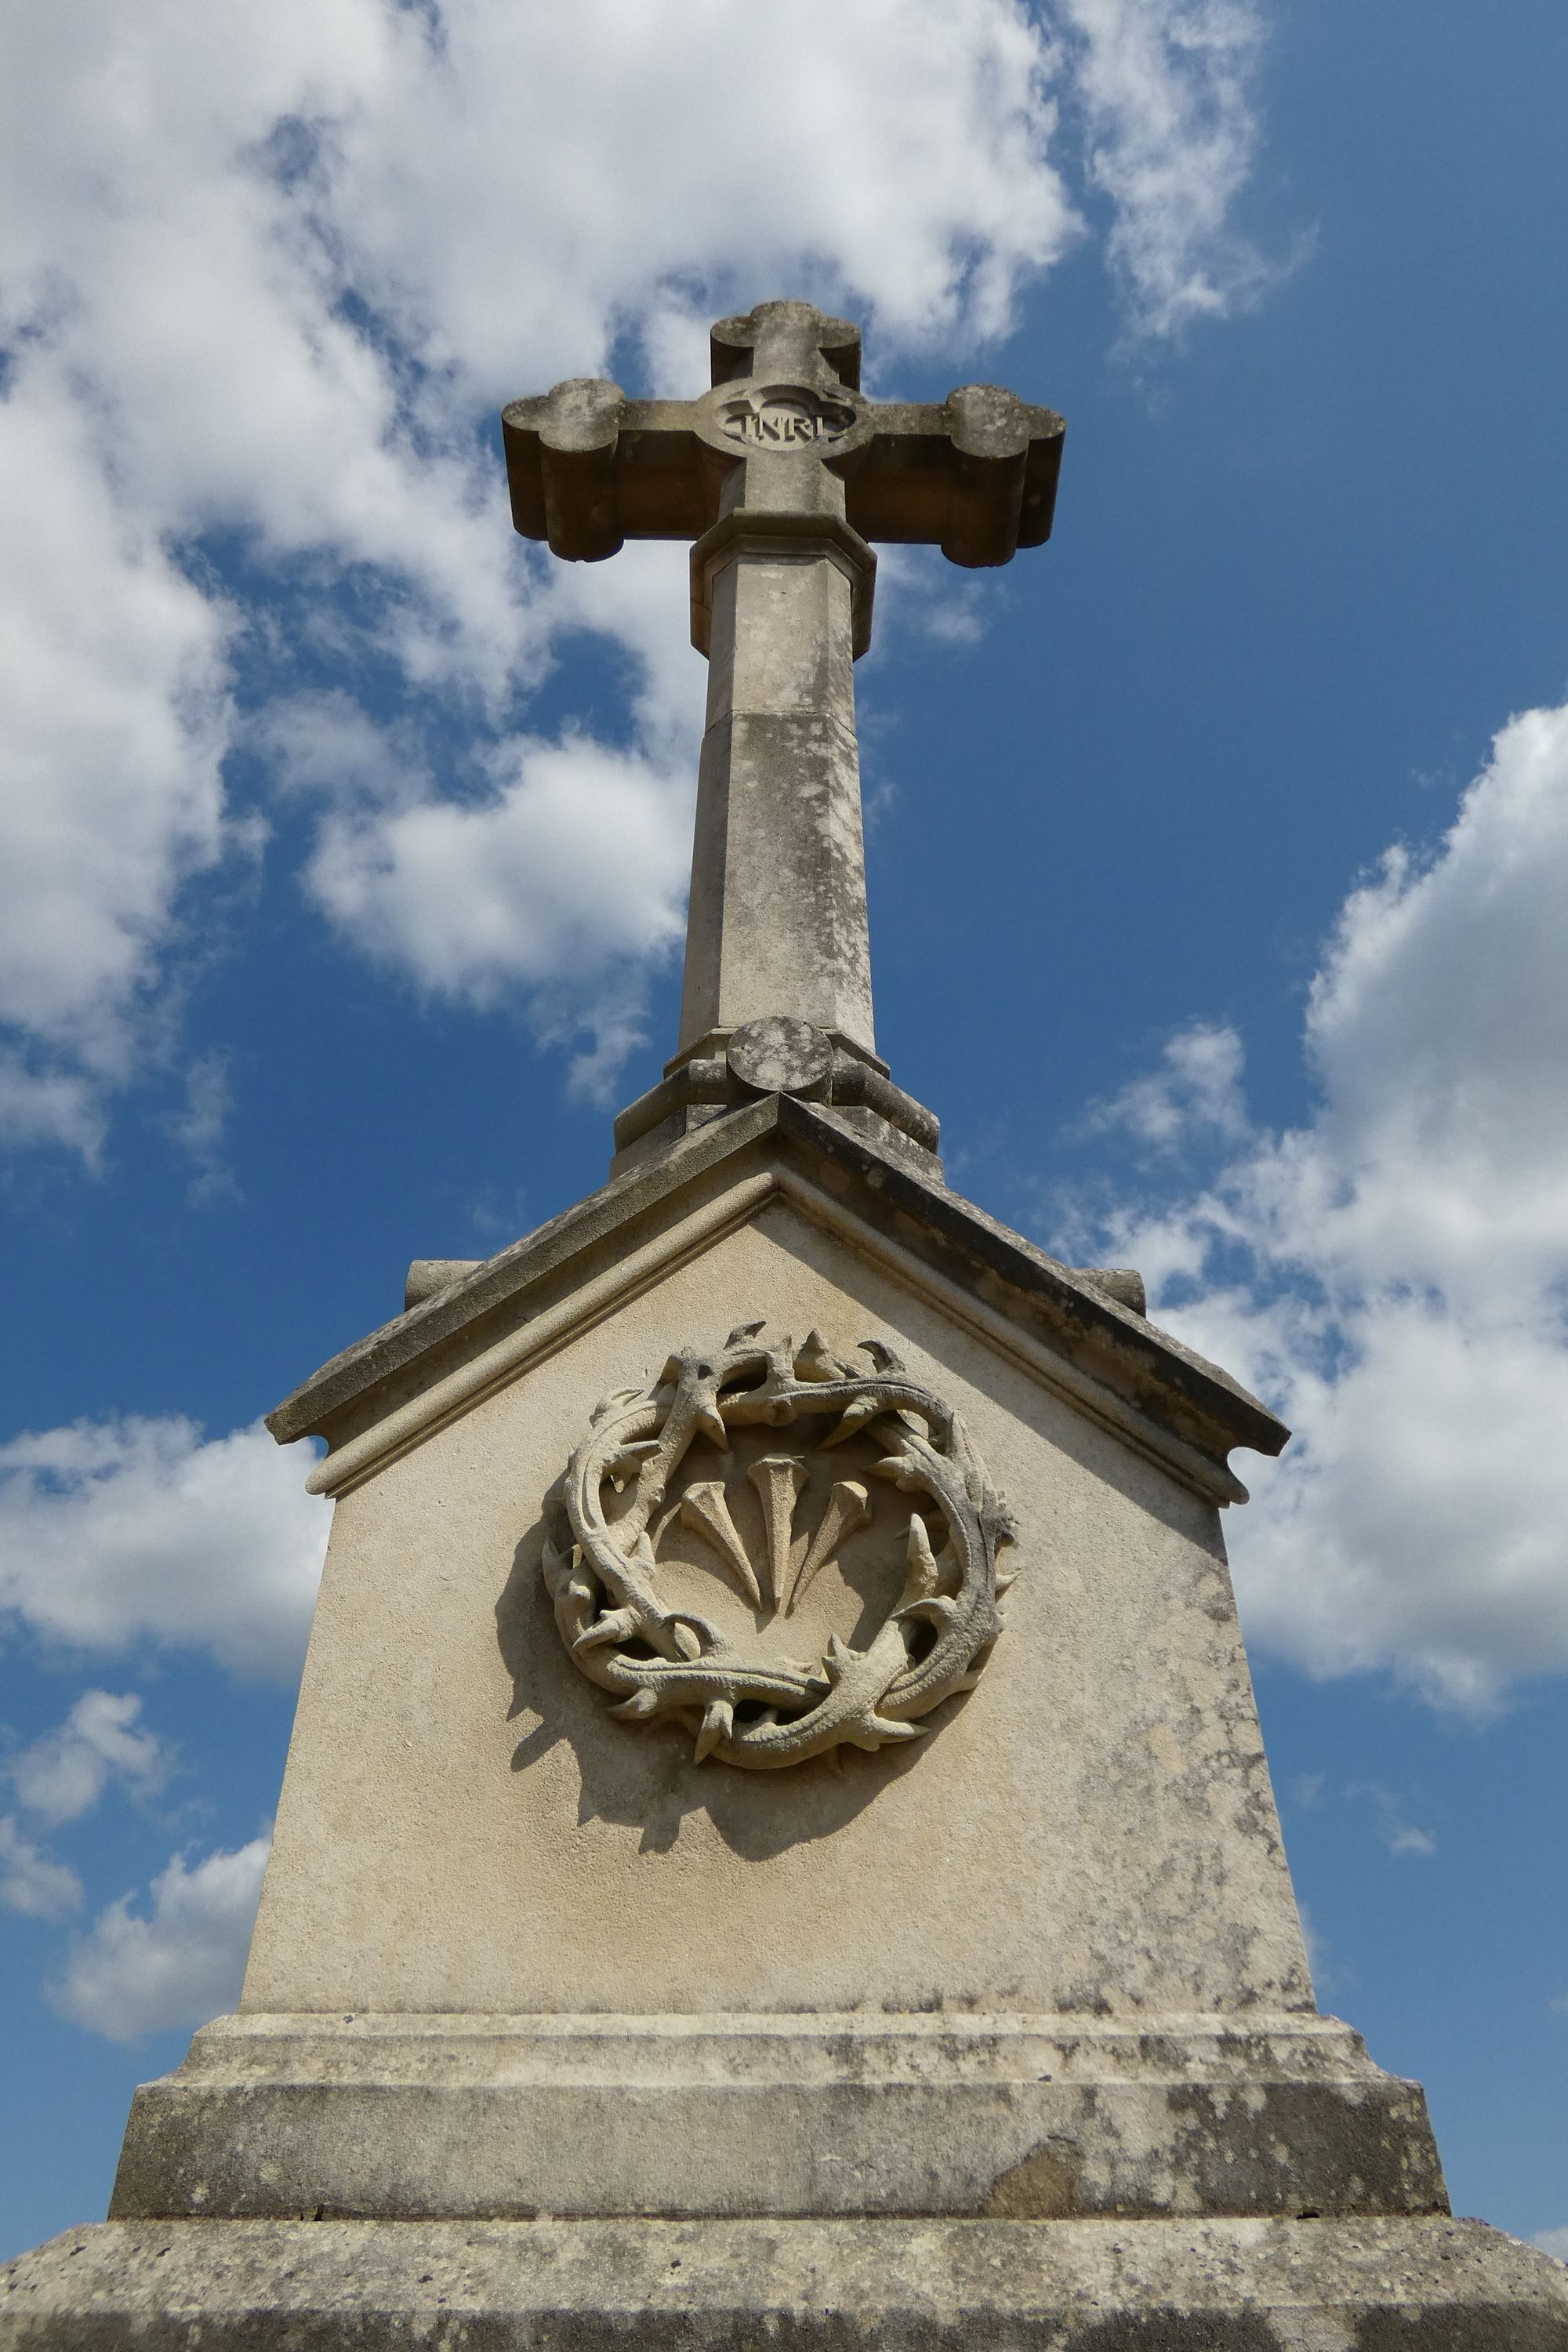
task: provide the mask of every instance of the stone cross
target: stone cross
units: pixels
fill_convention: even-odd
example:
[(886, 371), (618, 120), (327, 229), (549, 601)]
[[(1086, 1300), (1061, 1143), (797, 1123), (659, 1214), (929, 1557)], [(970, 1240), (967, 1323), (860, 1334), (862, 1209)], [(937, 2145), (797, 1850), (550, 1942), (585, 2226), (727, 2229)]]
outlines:
[(847, 1057), (887, 1077), (875, 1054), (851, 663), (869, 646), (876, 559), (868, 541), (939, 544), (949, 560), (970, 568), (1000, 564), (1050, 533), (1064, 425), (1059, 416), (993, 385), (966, 385), (940, 404), (870, 403), (859, 391), (859, 331), (802, 302), (773, 301), (716, 324), (711, 334), (712, 389), (695, 400), (631, 400), (612, 382), (579, 379), (506, 407), (503, 426), (514, 526), (570, 561), (602, 561), (632, 538), (691, 541), (691, 640), (710, 660), (706, 734), (701, 756), (679, 1042), (671, 1074), (724, 1049), (735, 1032), (783, 1020), (798, 1066), (802, 1023)]

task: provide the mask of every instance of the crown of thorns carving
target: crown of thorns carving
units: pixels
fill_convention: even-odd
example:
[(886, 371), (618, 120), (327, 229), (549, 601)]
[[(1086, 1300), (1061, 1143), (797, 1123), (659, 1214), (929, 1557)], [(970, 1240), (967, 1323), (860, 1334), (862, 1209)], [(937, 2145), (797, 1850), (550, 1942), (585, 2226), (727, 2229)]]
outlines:
[[(920, 1737), (919, 1717), (974, 1683), (1002, 1628), (996, 1602), (1013, 1579), (998, 1570), (997, 1552), (1014, 1539), (1013, 1524), (956, 1412), (907, 1373), (892, 1350), (877, 1339), (859, 1343), (868, 1371), (837, 1357), (815, 1329), (798, 1350), (787, 1337), (769, 1345), (759, 1321), (739, 1327), (718, 1351), (689, 1349), (671, 1355), (650, 1388), (613, 1392), (596, 1406), (589, 1436), (572, 1456), (542, 1560), (559, 1630), (575, 1664), (618, 1700), (614, 1715), (640, 1722), (672, 1717), (695, 1728), (695, 1756), (762, 1769), (795, 1764), (845, 1743), (868, 1749)], [(766, 1542), (765, 1591), (730, 1517), (719, 1481), (694, 1482), (672, 1503), (668, 1486), (699, 1435), (727, 1451), (732, 1427), (789, 1425), (807, 1416), (833, 1420), (820, 1448), (868, 1432), (886, 1448), (868, 1473), (920, 1499), (910, 1507), (902, 1595), (865, 1649), (850, 1648), (835, 1633), (817, 1666), (747, 1656), (700, 1614), (666, 1607), (658, 1590), (657, 1544), (673, 1517), (703, 1536), (752, 1605), (788, 1615), (847, 1537), (871, 1517), (865, 1486), (840, 1480), (804, 1558), (792, 1570), (792, 1518), (805, 1469), (797, 1455), (763, 1456), (748, 1474), (761, 1498)], [(626, 1500), (611, 1516), (605, 1490)]]

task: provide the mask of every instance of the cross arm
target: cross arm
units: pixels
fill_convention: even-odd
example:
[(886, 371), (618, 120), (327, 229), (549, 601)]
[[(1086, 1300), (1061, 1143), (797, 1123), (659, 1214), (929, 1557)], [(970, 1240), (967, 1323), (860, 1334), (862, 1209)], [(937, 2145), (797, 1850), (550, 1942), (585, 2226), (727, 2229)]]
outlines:
[[(826, 424), (812, 452), (844, 480), (847, 522), (866, 541), (940, 544), (950, 560), (970, 568), (1007, 562), (1017, 548), (1041, 544), (1050, 532), (1064, 428), (1062, 418), (994, 386), (958, 389), (942, 404), (869, 404), (853, 392), (821, 404)], [(718, 520), (724, 476), (746, 453), (716, 422), (712, 405), (722, 387), (703, 401), (629, 400), (614, 383), (573, 379), (546, 394), (514, 402), (503, 411), (502, 425), (514, 526), (526, 538), (547, 541), (555, 554), (582, 562), (614, 554), (628, 537), (697, 541)]]
[(724, 465), (694, 431), (691, 402), (629, 399), (611, 382), (574, 379), (542, 395), (510, 403), (501, 416), (513, 527), (526, 538), (547, 541), (555, 555), (576, 561), (597, 561), (616, 553), (626, 539), (696, 540), (717, 520)]
[(1065, 425), (1054, 410), (1028, 404), (996, 386), (971, 385), (955, 392), (942, 404), (884, 404), (869, 410), (876, 429), (861, 458), (846, 466), (847, 520), (868, 541), (939, 544), (949, 560), (971, 569), (1007, 562), (1018, 548), (1043, 544), (1052, 527)]

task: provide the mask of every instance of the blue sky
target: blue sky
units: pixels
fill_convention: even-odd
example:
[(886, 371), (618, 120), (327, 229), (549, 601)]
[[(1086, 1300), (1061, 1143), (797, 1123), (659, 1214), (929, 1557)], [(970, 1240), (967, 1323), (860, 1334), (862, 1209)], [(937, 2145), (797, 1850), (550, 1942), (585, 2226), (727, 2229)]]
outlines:
[(1568, 1905), (1561, 1860), (1568, 1633), (1568, 566), (1564, 561), (1568, 16), (1544, 1), (1365, 0), (801, 0), (787, 11), (282, 0), (260, 16), (81, 1), (13, 19), (8, 44), (0, 469), (12, 540), (0, 632), (0, 1126), (9, 1320), (0, 1464), (0, 1945), (10, 2041), (0, 2153), (0, 2252), (102, 2211), (130, 2092), (235, 1992), (280, 1769), (325, 1517), (256, 1423), (311, 1367), (395, 1310), (411, 1255), (488, 1254), (603, 1180), (610, 1119), (670, 1051), (702, 664), (686, 644), (680, 550), (554, 570), (509, 532), (494, 412), (565, 374), (613, 372), (628, 389), (700, 389), (709, 318), (788, 291), (864, 320), (871, 388), (914, 398), (995, 379), (1068, 415), (1057, 536), (994, 577), (885, 559), (876, 647), (858, 673), (879, 1039), (898, 1080), (940, 1112), (954, 1184), (1073, 1261), (1142, 1265), (1163, 1320), (1268, 1395), (1300, 1433), (1227, 1527), (1289, 1851), (1327, 2006), (1428, 2088), (1456, 2205), (1568, 2252)]

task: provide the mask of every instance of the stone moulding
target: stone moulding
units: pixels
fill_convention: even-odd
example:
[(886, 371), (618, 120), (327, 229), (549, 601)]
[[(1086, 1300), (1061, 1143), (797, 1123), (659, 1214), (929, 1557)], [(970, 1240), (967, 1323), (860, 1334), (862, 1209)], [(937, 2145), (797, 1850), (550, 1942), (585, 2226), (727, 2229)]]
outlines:
[(869, 545), (840, 518), (814, 514), (759, 513), (740, 507), (722, 516), (692, 544), (689, 566), (691, 643), (705, 656), (711, 653), (713, 584), (718, 573), (739, 556), (753, 556), (777, 562), (829, 562), (845, 576), (852, 595), (852, 655), (858, 660), (870, 647), (878, 559)]
[(1357, 2034), (1337, 2020), (1290, 2012), (1100, 2018), (956, 2011), (923, 2014), (326, 2015), (241, 2012), (202, 2030), (178, 2072), (137, 2091), (110, 2208), (111, 2219), (374, 2213), (405, 2219), (481, 2214), (944, 2214), (1026, 2220), (1120, 2215), (1446, 2213), (1444, 2182), (1420, 2087), (1375, 2068)]
[(774, 1094), (731, 1110), (426, 1299), (328, 1362), (267, 1419), (280, 1444), (315, 1433), (333, 1448), (306, 1481), (312, 1492), (340, 1493), (553, 1349), (613, 1306), (782, 1197), (930, 1296), (1205, 1499), (1222, 1503), (1247, 1498), (1225, 1456), (1233, 1445), (1277, 1454), (1289, 1433), (1253, 1396), (1088, 1277), (1058, 1264), (946, 1189), (901, 1165), (851, 1126), (852, 1114)]
[[(798, 1352), (790, 1339), (765, 1343), (762, 1320), (737, 1327), (721, 1349), (686, 1349), (671, 1356), (650, 1388), (616, 1392), (600, 1402), (590, 1435), (574, 1453), (542, 1563), (560, 1633), (576, 1666), (619, 1700), (615, 1715), (639, 1723), (677, 1717), (695, 1726), (696, 1756), (753, 1769), (781, 1769), (847, 1744), (868, 1749), (920, 1737), (918, 1718), (973, 1684), (1001, 1630), (996, 1602), (1011, 1578), (997, 1569), (997, 1551), (1014, 1539), (1012, 1523), (957, 1413), (909, 1374), (885, 1341), (861, 1341), (868, 1371), (835, 1354), (815, 1330)], [(667, 1606), (658, 1586), (658, 1542), (672, 1519), (694, 1526), (752, 1606), (788, 1616), (839, 1540), (870, 1515), (864, 1486), (841, 1480), (806, 1555), (792, 1569), (792, 1517), (806, 1464), (795, 1454), (766, 1457), (752, 1466), (767, 1525), (766, 1558), (758, 1575), (711, 1481), (670, 1500), (671, 1483), (699, 1436), (728, 1451), (731, 1427), (789, 1428), (825, 1418), (834, 1423), (812, 1453), (864, 1432), (884, 1448), (869, 1474), (913, 1496), (905, 1540), (905, 1581), (898, 1602), (864, 1649), (851, 1649), (835, 1633), (818, 1665), (741, 1651), (706, 1615)], [(630, 1487), (618, 1511), (606, 1497)]]
[(1004, 2221), (383, 2221), (123, 2222), (67, 2232), (0, 2272), (0, 2344), (8, 2352), (258, 2352), (273, 2346), (293, 2352), (843, 2352), (876, 2345), (896, 2352), (1564, 2352), (1568, 2345), (1568, 2269), (1473, 2221), (1390, 2219), (1007, 2223)]
[(673, 1117), (719, 1107), (729, 1109), (758, 1096), (777, 1092), (871, 1112), (897, 1135), (929, 1157), (927, 1172), (939, 1177), (940, 1124), (934, 1116), (893, 1083), (883, 1066), (805, 1023), (780, 1017), (751, 1023), (721, 1038), (703, 1040), (696, 1051), (669, 1064), (659, 1082), (619, 1113), (613, 1126), (617, 1161), (627, 1165), (640, 1145), (646, 1150)]

